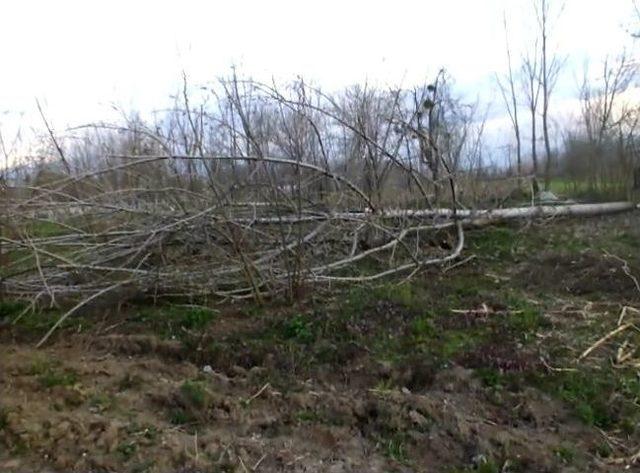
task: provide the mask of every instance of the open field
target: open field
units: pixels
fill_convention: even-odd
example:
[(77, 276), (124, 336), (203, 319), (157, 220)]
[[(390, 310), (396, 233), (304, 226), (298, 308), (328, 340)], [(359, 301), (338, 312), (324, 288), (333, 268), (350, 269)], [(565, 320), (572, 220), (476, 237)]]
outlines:
[[(33, 347), (60, 314), (54, 310), (15, 319), (24, 306), (7, 301), (0, 304), (0, 472), (52, 471), (143, 472), (547, 472), (619, 471), (635, 463), (640, 444), (640, 384), (638, 365), (640, 291), (634, 277), (640, 277), (640, 217), (637, 212), (608, 217), (497, 226), (468, 231), (463, 264), (426, 271), (403, 283), (309, 289), (295, 305), (277, 303), (200, 306), (131, 304), (72, 315), (42, 350)], [(617, 330), (600, 344), (593, 343)]]
[(593, 201), (603, 201), (628, 198), (628, 190), (624, 184), (616, 180), (601, 182), (590, 183), (585, 180), (576, 180), (568, 178), (556, 177), (551, 179), (550, 183), (549, 190), (559, 196), (578, 200)]

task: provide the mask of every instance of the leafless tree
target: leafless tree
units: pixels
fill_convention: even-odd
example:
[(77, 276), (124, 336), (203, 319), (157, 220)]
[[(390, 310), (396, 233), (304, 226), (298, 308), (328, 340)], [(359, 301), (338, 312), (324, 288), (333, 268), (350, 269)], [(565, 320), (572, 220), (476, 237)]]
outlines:
[[(570, 214), (601, 211), (597, 208), (476, 210), (462, 206), (465, 192), (460, 184), (482, 171), (469, 167), (481, 159), (483, 122), (476, 119), (477, 106), (463, 102), (452, 90), (450, 79), (443, 71), (434, 83), (413, 90), (361, 88), (331, 95), (299, 79), (290, 84), (267, 84), (240, 77), (236, 72), (194, 93), (185, 79), (171, 110), (152, 118), (126, 114), (118, 122), (91, 124), (71, 130), (74, 140), (63, 142), (50, 126), (45, 136), (59, 144), (66, 163), (52, 145), (44, 151), (46, 159), (29, 173), (11, 178), (11, 190), (2, 201), (3, 249), (21, 256), (4, 267), (0, 283), (6, 294), (31, 300), (34, 306), (56, 304), (68, 308), (41, 343), (68, 317), (99, 300), (123, 301), (136, 296), (181, 299), (192, 302), (253, 299), (259, 303), (270, 297), (295, 298), (324, 284), (354, 284), (397, 276), (409, 278), (430, 266), (451, 264), (464, 249), (464, 227), (506, 218), (521, 218), (548, 212)], [(42, 223), (54, 231), (38, 232)], [(449, 245), (432, 244), (445, 238)], [(432, 198), (436, 188), (440, 198)]]
[(580, 97), (582, 108), (582, 119), (588, 139), (594, 144), (599, 145), (611, 130), (627, 119), (632, 110), (622, 104), (616, 114), (616, 102), (619, 97), (629, 86), (637, 75), (637, 64), (629, 60), (626, 53), (622, 53), (613, 63), (609, 57), (605, 58), (602, 65), (602, 72), (598, 80), (600, 84), (594, 87), (589, 80), (589, 69), (586, 65), (580, 92)]
[(539, 65), (537, 40), (533, 49), (533, 53), (529, 52), (524, 56), (522, 64), (522, 73), (521, 77), (522, 83), (522, 88), (524, 91), (531, 122), (531, 155), (533, 167), (533, 172), (537, 177), (539, 168), (538, 164), (537, 143), (537, 130), (538, 106), (541, 87), (541, 83), (539, 79)]
[(607, 58), (603, 61), (601, 73), (594, 80), (590, 74), (589, 68), (586, 64), (583, 79), (579, 92), (581, 104), (581, 117), (580, 128), (569, 135), (564, 166), (570, 174), (587, 182), (592, 190), (601, 187), (626, 187), (633, 171), (638, 118), (638, 106), (623, 99), (623, 94), (637, 77), (638, 67), (624, 52), (614, 60)]
[(546, 158), (545, 169), (545, 188), (549, 189), (551, 178), (552, 161), (553, 157), (551, 149), (549, 126), (549, 108), (551, 100), (551, 96), (563, 64), (563, 62), (558, 55), (550, 51), (549, 44), (549, 40), (551, 32), (551, 10), (550, 8), (551, 0), (535, 0), (535, 7), (538, 24), (540, 41), (540, 64), (539, 79), (542, 91), (542, 122), (543, 134)]
[(503, 83), (503, 79), (500, 78), (500, 75), (496, 74), (496, 79), (512, 125), (516, 141), (516, 151), (517, 173), (520, 177), (522, 173), (522, 163), (521, 140), (518, 112), (518, 103), (516, 91), (516, 77), (515, 79), (512, 63), (512, 57), (506, 16), (506, 12), (503, 16), (503, 22), (505, 37), (505, 42), (507, 62), (507, 67), (506, 84)]

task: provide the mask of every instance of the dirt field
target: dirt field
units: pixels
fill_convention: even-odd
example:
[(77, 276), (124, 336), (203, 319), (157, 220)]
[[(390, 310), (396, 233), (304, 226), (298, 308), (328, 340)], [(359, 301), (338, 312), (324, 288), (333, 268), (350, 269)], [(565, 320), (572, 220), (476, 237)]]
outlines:
[[(640, 217), (637, 213), (605, 218), (470, 230), (465, 256), (476, 256), (458, 267), (426, 271), (407, 283), (312, 291), (297, 305), (196, 307), (183, 305), (127, 306), (119, 312), (101, 309), (71, 319), (43, 350), (33, 346), (60, 313), (53, 311), (22, 317), (16, 325), (11, 322), (23, 307), (9, 302), (0, 305), (0, 472), (468, 472), (604, 472), (638, 468), (634, 456), (640, 448), (640, 381), (636, 349), (639, 345), (640, 295), (632, 276), (640, 277)], [(577, 362), (577, 358), (597, 340), (625, 324), (629, 324)]]

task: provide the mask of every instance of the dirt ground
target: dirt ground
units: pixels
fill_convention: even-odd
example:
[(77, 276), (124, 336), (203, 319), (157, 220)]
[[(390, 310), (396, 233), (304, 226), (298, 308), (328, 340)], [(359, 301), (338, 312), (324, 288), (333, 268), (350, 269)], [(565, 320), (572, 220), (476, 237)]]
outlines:
[(623, 307), (627, 323), (640, 318), (640, 294), (632, 277), (640, 274), (640, 215), (629, 214), (612, 217), (470, 231), (466, 265), (429, 271), (402, 285), (387, 283), (373, 287), (319, 289), (294, 306), (272, 302), (260, 308), (248, 305), (207, 308), (179, 304), (156, 306), (128, 305), (119, 312), (101, 309), (68, 322), (43, 350), (33, 346), (57, 315), (54, 310), (25, 316), (13, 323), (22, 306), (6, 302), (0, 308), (0, 472), (467, 472), (605, 472), (639, 468), (634, 455), (640, 448), (640, 381), (635, 350), (640, 340), (634, 326), (606, 340), (578, 362), (579, 354), (617, 327)]

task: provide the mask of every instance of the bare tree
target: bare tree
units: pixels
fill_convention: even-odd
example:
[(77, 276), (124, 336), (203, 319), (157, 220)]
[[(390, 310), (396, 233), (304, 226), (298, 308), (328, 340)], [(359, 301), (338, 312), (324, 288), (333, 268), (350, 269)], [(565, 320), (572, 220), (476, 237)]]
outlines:
[(583, 82), (580, 89), (580, 97), (582, 108), (582, 115), (585, 131), (590, 141), (597, 145), (603, 141), (610, 130), (626, 119), (631, 110), (627, 109), (620, 109), (616, 117), (615, 108), (616, 100), (629, 86), (635, 78), (637, 71), (637, 64), (629, 59), (624, 51), (613, 63), (609, 57), (605, 58), (602, 67), (602, 73), (599, 78), (600, 85), (595, 87), (590, 83), (588, 66), (585, 67)]
[(551, 32), (550, 15), (550, 0), (535, 0), (535, 7), (538, 23), (540, 38), (540, 63), (539, 79), (542, 90), (542, 120), (543, 134), (546, 158), (545, 169), (545, 188), (549, 189), (551, 178), (552, 154), (550, 141), (549, 124), (549, 108), (551, 99), (551, 95), (555, 86), (563, 61), (555, 54), (549, 52), (549, 37)]
[(522, 173), (521, 136), (518, 115), (518, 103), (516, 91), (514, 74), (512, 64), (512, 58), (507, 24), (506, 13), (503, 16), (507, 62), (508, 70), (506, 77), (507, 84), (503, 84), (503, 81), (497, 73), (496, 79), (510, 119), (512, 124), (516, 142), (516, 149), (517, 171), (519, 177)]
[(534, 175), (538, 176), (537, 134), (537, 111), (541, 87), (541, 83), (539, 80), (539, 66), (537, 48), (537, 41), (536, 41), (533, 54), (527, 53), (523, 59), (521, 81), (522, 79), (522, 87), (524, 90), (531, 121), (531, 155)]
[(622, 95), (634, 81), (639, 67), (623, 53), (615, 61), (607, 57), (603, 62), (601, 72), (593, 82), (586, 64), (583, 79), (579, 93), (581, 104), (581, 128), (571, 136), (570, 144), (565, 157), (565, 166), (575, 174), (576, 169), (580, 169), (580, 177), (588, 182), (591, 189), (626, 186), (633, 171), (633, 160), (636, 131), (638, 119), (638, 106), (623, 100)]

